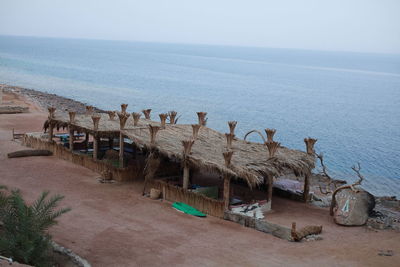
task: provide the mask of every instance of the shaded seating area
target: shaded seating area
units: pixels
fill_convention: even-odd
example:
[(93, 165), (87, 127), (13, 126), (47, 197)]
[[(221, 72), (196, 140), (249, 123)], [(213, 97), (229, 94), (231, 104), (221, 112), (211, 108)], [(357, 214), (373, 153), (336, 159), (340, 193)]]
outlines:
[[(223, 217), (224, 211), (229, 210), (231, 205), (258, 201), (264, 205), (266, 210), (271, 209), (274, 178), (290, 173), (303, 178), (303, 200), (307, 202), (309, 195), (309, 178), (314, 165), (313, 145), (316, 139), (305, 139), (307, 152), (289, 149), (272, 139), (276, 130), (266, 129), (268, 139), (264, 144), (246, 141), (235, 136), (236, 121), (228, 122), (229, 133), (221, 133), (206, 126), (206, 112), (198, 112), (198, 124), (176, 124), (176, 111), (159, 114), (160, 122), (150, 120), (150, 109), (142, 111), (145, 118), (141, 118), (141, 113), (126, 113), (127, 104), (121, 104), (121, 112), (94, 113), (92, 107), (88, 106), (85, 114), (77, 114), (73, 111), (67, 112), (58, 111), (54, 108), (49, 108), (49, 117), (44, 126), (45, 132), (48, 128), (48, 140), (51, 144), (56, 137), (63, 141), (71, 154), (82, 154), (96, 161), (101, 161), (113, 167), (124, 169), (132, 167), (136, 169), (135, 177), (144, 177), (145, 183), (143, 193), (148, 192), (150, 188), (156, 188), (160, 190), (164, 199), (184, 202), (214, 216)], [(66, 128), (69, 132), (59, 135), (54, 135), (54, 129)]]

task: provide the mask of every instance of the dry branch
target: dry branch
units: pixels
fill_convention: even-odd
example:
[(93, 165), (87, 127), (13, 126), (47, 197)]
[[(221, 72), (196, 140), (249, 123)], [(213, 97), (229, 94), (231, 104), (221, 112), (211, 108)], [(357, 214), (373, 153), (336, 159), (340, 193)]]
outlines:
[(334, 191), (332, 195), (332, 199), (330, 209), (330, 215), (333, 216), (334, 214), (333, 210), (336, 205), (336, 194), (340, 191), (344, 189), (349, 188), (353, 191), (358, 193), (358, 189), (354, 187), (359, 185), (363, 182), (364, 178), (360, 173), (361, 167), (360, 163), (357, 163), (357, 167), (355, 166), (352, 167), (352, 170), (355, 171), (359, 179), (355, 182), (353, 184), (347, 185), (342, 186), (338, 188)]

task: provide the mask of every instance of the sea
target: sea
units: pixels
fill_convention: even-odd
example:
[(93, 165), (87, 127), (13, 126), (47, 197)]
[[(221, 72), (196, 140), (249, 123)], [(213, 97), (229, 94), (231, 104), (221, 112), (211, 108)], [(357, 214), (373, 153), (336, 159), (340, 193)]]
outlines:
[[(222, 132), (228, 132), (227, 121), (238, 120), (236, 133), (240, 138), (253, 129), (263, 132), (266, 127), (277, 129), (275, 139), (284, 146), (305, 151), (304, 137), (317, 138), (316, 151), (324, 155), (326, 165), (331, 176), (351, 182), (357, 179), (351, 167), (360, 162), (362, 175), (366, 176), (362, 186), (375, 195), (387, 195), (400, 197), (400, 55), (344, 52), (335, 52), (266, 48), (141, 42), (27, 37), (0, 36), (0, 83), (24, 87), (55, 94), (81, 101), (106, 110), (117, 110), (121, 103), (128, 103), (130, 112), (151, 108), (154, 119), (160, 113), (176, 110), (180, 116), (178, 123), (197, 123), (196, 111), (208, 112), (208, 126)], [(249, 135), (249, 141), (263, 142), (258, 135)]]

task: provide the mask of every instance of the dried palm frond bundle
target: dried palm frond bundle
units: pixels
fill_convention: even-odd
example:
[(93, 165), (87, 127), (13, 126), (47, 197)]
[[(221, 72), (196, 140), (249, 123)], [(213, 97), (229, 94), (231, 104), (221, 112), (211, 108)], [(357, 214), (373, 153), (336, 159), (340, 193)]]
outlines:
[(276, 152), (280, 145), (280, 143), (279, 142), (271, 141), (271, 142), (269, 141), (265, 142), (265, 144), (267, 146), (269, 153), (269, 158), (273, 158), (274, 157)]
[(93, 123), (93, 128), (96, 132), (98, 130), (99, 124), (99, 123), (101, 116), (97, 114), (95, 114), (91, 116)]
[(149, 125), (150, 139), (150, 143), (151, 145), (155, 145), (156, 137), (157, 134), (160, 129), (160, 127), (159, 126), (155, 126)]
[(90, 105), (89, 105), (85, 107), (86, 109), (85, 115), (92, 115), (94, 111), (94, 107)]
[(306, 145), (306, 149), (308, 154), (313, 155), (315, 153), (314, 148), (314, 146), (317, 141), (317, 139), (315, 139), (308, 137), (310, 138), (305, 138), (304, 141)]
[(145, 119), (150, 120), (151, 119), (150, 114), (152, 109), (144, 109), (146, 110), (142, 110), (143, 113), (145, 117)]
[(130, 115), (129, 113), (125, 113), (117, 112), (117, 114), (119, 118), (120, 125), (120, 129), (124, 129), (126, 124), (126, 122), (128, 119)]
[(141, 114), (139, 113), (133, 112), (132, 115), (134, 123), (134, 126), (138, 126), (139, 118), (140, 120)]
[(166, 125), (166, 120), (168, 116), (168, 114), (166, 113), (163, 113), (159, 114), (159, 115), (161, 123), (161, 129), (165, 129)]
[(55, 107), (48, 107), (49, 117), (50, 118), (54, 118), (55, 113), (56, 109)]
[(169, 120), (169, 124), (176, 124), (177, 120), (176, 121), (177, 112), (175, 111), (170, 111), (168, 112)]
[(191, 154), (191, 150), (194, 143), (194, 140), (184, 140), (182, 141), (183, 149), (183, 157), (185, 158)]
[(237, 121), (228, 121), (229, 128), (230, 130), (230, 134), (234, 135), (235, 128), (237, 124)]
[(232, 143), (234, 139), (235, 135), (230, 133), (228, 134), (229, 133), (225, 133), (226, 140), (227, 142), (227, 147), (229, 151), (232, 147)]
[(127, 108), (128, 106), (128, 104), (121, 104), (121, 113), (126, 113)]
[(275, 132), (276, 134), (276, 129), (271, 129), (267, 128), (266, 130), (265, 128), (265, 131), (267, 135), (267, 140), (268, 142), (272, 142), (274, 141), (273, 139)]
[(70, 123), (74, 123), (75, 122), (76, 112), (74, 111), (70, 111), (68, 112), (69, 116), (69, 121)]
[(225, 161), (225, 165), (226, 167), (230, 167), (231, 163), (231, 161), (234, 151), (225, 151), (227, 152), (223, 152), (223, 156)]
[(195, 140), (198, 138), (198, 134), (201, 126), (198, 124), (194, 124), (190, 125), (192, 126), (192, 139)]
[(207, 121), (206, 114), (207, 116), (207, 112), (197, 112), (198, 118), (198, 124), (202, 126), (206, 126)]
[(117, 112), (115, 111), (107, 111), (107, 113), (109, 116), (109, 118), (110, 120), (114, 120)]

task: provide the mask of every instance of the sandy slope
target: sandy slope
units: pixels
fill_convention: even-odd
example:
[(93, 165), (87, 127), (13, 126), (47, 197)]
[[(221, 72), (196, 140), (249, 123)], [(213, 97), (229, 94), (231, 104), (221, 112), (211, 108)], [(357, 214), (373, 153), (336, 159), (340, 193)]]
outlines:
[[(140, 195), (141, 183), (109, 184), (97, 183), (98, 174), (69, 162), (51, 157), (41, 157), (6, 159), (6, 153), (24, 148), (19, 143), (10, 141), (12, 128), (22, 131), (39, 131), (46, 116), (39, 108), (31, 105), (32, 113), (15, 115), (0, 115), (0, 183), (12, 188), (20, 188), (28, 200), (34, 200), (44, 189), (66, 196), (63, 204), (72, 208), (71, 212), (63, 216), (51, 232), (56, 242), (73, 250), (96, 266), (294, 266), (399, 266), (400, 258), (400, 234), (390, 231), (375, 232), (364, 227), (340, 227), (333, 223), (326, 210), (278, 198), (274, 199), (273, 208), (277, 211), (270, 215), (270, 220), (289, 226), (292, 221), (296, 221), (300, 227), (304, 224), (323, 224), (323, 241), (293, 243), (226, 221), (210, 217), (203, 219), (179, 213), (170, 207), (170, 203), (150, 200)], [(394, 250), (394, 256), (378, 256), (379, 250)], [(7, 95), (7, 99), (11, 100), (12, 96)]]

